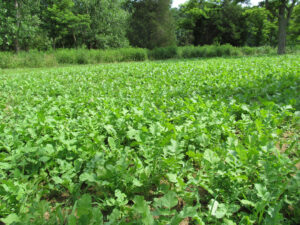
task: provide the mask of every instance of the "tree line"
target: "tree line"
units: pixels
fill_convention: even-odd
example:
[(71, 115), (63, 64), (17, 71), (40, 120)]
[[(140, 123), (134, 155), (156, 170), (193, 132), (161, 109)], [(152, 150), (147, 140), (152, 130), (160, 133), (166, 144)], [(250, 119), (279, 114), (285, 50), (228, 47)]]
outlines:
[(152, 49), (157, 47), (194, 45), (229, 44), (236, 46), (258, 46), (265, 45), (278, 46), (278, 53), (284, 53), (286, 43), (294, 44), (300, 42), (300, 6), (297, 0), (265, 0), (260, 2), (258, 6), (251, 6), (244, 0), (189, 0), (178, 8), (171, 8), (172, 0), (0, 0), (0, 51), (15, 51), (35, 49), (42, 50), (61, 48), (80, 48), (97, 49), (118, 48), (131, 46)]

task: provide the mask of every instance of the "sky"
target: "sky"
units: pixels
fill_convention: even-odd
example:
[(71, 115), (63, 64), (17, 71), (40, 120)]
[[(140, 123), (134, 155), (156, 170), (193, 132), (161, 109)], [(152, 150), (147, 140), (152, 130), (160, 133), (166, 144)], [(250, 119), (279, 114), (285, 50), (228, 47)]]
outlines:
[[(188, 0), (173, 0), (172, 8), (173, 7), (177, 7), (181, 4), (187, 1)], [(252, 4), (253, 5), (257, 5), (261, 0), (250, 0)]]

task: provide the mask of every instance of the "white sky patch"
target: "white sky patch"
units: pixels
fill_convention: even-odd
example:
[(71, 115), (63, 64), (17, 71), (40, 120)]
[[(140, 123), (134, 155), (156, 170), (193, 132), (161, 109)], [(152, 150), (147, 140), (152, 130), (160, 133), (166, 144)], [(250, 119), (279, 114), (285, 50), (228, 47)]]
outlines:
[(173, 0), (172, 7), (176, 8), (175, 7), (177, 8), (180, 4), (187, 2), (186, 1), (188, 0)]
[[(187, 2), (187, 0), (173, 0), (173, 2), (172, 7), (176, 8), (179, 7), (180, 4)], [(250, 0), (252, 5), (258, 5), (259, 2), (263, 0)]]

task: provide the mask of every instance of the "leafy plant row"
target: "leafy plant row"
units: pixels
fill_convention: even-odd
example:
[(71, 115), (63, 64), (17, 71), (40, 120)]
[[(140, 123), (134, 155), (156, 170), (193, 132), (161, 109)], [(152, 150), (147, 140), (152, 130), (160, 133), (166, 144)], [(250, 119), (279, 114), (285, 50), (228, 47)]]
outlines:
[(93, 66), (7, 71), (0, 75), (0, 218), (6, 224), (205, 224), (296, 224), (300, 222), (300, 173), (296, 166), (299, 161), (299, 126), (300, 106), (298, 97), (300, 80), (299, 69), (299, 55), (280, 56), (227, 59), (218, 58), (202, 60), (109, 64)]

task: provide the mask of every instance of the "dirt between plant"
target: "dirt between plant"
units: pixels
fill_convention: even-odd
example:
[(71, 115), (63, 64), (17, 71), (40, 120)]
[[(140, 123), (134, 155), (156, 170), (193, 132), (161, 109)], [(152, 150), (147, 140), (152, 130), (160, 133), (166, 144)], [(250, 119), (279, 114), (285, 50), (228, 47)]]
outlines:
[[(281, 153), (283, 153), (289, 148), (289, 144), (286, 142), (292, 138), (290, 137), (294, 134), (291, 132), (285, 132), (283, 135), (282, 139), (282, 143), (281, 141), (276, 144), (277, 149), (279, 149)], [(299, 162), (295, 165), (298, 170), (300, 170), (300, 162)]]

